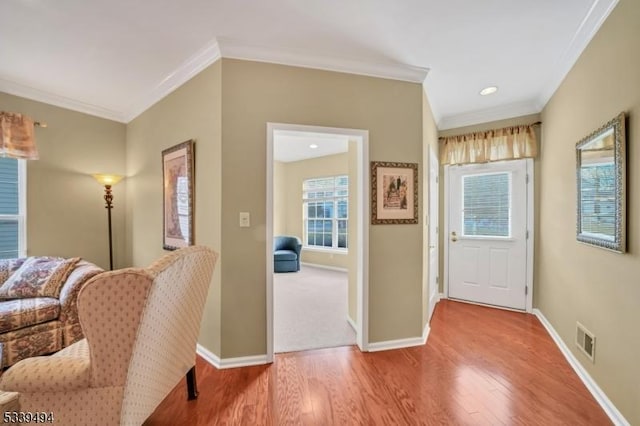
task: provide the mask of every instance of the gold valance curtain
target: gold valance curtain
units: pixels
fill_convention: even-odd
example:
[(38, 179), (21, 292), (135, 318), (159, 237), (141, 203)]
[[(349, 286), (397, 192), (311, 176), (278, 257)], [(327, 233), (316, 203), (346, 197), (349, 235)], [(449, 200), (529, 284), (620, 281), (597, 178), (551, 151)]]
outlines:
[(4, 112), (0, 111), (0, 156), (23, 159), (38, 159), (38, 152), (35, 145), (34, 134), (34, 120), (27, 116), (18, 113)]
[(537, 154), (537, 145), (534, 125), (521, 125), (506, 128), (455, 136), (439, 138), (440, 144), (440, 158), (441, 164), (461, 164), (478, 163), (525, 158), (535, 158)]

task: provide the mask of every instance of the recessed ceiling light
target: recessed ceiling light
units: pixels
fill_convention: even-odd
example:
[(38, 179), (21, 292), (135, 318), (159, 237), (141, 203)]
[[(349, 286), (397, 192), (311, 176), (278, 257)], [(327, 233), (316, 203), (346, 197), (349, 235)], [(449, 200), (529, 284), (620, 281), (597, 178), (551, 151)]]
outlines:
[(318, 145), (316, 144), (311, 144), (308, 146), (312, 149), (317, 149), (318, 147)]
[(480, 95), (484, 96), (492, 94), (498, 91), (498, 87), (494, 86), (490, 86), (482, 89), (479, 93)]

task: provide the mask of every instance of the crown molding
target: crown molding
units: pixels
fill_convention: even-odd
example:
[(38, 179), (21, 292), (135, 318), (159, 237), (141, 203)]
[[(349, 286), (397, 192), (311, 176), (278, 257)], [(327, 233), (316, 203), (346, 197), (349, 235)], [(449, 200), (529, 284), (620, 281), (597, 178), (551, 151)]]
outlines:
[(126, 122), (124, 114), (120, 112), (96, 105), (69, 98), (64, 96), (42, 90), (20, 83), (0, 77), (0, 91), (4, 92), (8, 94), (25, 98), (40, 102), (49, 104), (75, 111), (120, 122)]
[(437, 126), (439, 130), (444, 130), (500, 120), (532, 114), (539, 113), (540, 109), (537, 102), (533, 101), (521, 102), (498, 106), (491, 108), (442, 117), (438, 122)]
[(129, 122), (192, 78), (221, 57), (218, 41), (214, 39), (185, 61), (175, 70), (168, 75), (161, 81), (146, 95), (138, 100), (125, 114), (126, 122)]
[(276, 48), (249, 44), (235, 40), (224, 38), (218, 38), (222, 57), (271, 63), (362, 75), (418, 83), (423, 83), (430, 69), (393, 62), (371, 61), (359, 59), (315, 54), (306, 49)]
[(542, 110), (558, 88), (566, 76), (575, 64), (580, 56), (617, 4), (619, 0), (594, 0), (593, 4), (577, 29), (567, 49), (562, 56), (555, 67), (551, 76), (537, 100), (538, 109)]

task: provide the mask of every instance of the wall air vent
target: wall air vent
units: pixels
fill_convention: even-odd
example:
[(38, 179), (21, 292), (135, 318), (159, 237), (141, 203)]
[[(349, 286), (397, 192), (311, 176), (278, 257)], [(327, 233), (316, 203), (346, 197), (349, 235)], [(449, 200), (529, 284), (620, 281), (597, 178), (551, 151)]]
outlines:
[(595, 336), (583, 326), (580, 322), (576, 322), (576, 344), (581, 351), (594, 363), (595, 349)]

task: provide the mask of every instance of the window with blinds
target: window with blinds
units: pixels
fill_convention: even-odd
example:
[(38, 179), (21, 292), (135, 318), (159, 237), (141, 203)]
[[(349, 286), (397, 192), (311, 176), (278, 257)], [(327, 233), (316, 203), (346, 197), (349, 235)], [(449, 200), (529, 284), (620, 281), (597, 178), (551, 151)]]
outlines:
[(468, 236), (509, 237), (511, 226), (510, 220), (511, 196), (511, 173), (494, 173), (487, 174), (464, 176), (462, 184), (463, 194), (463, 235)]
[(581, 217), (582, 233), (596, 234), (600, 237), (613, 239), (615, 235), (615, 215), (616, 209), (615, 184), (615, 171), (613, 162), (604, 164), (584, 165), (580, 168), (581, 178), (580, 188), (581, 208)]
[(22, 194), (25, 190), (23, 175), (24, 161), (10, 158), (0, 158), (0, 258), (4, 259), (20, 257), (25, 255), (23, 246), (24, 220), (24, 210)]
[(308, 179), (303, 182), (304, 243), (307, 246), (346, 249), (348, 238), (348, 176), (342, 176)]

